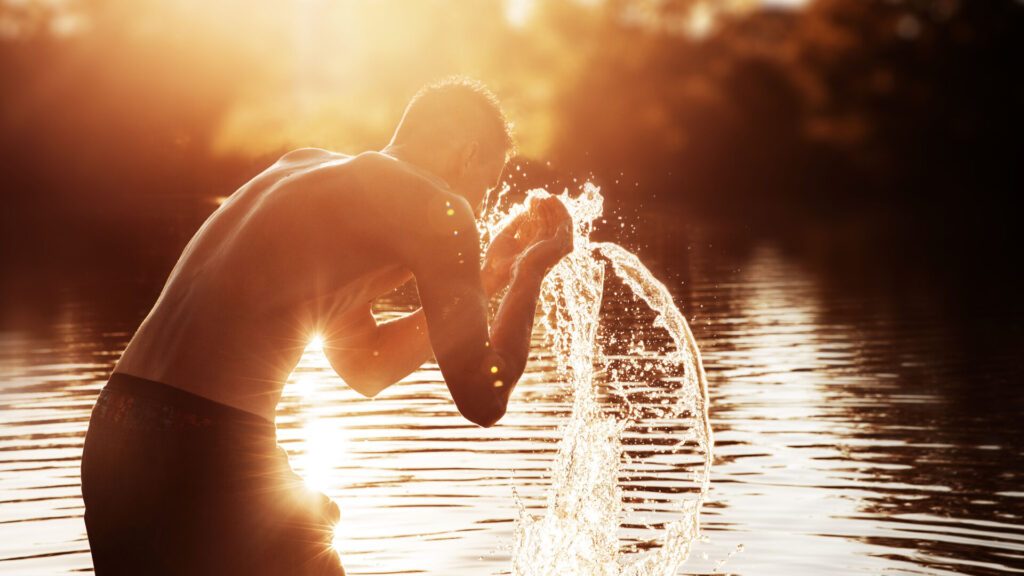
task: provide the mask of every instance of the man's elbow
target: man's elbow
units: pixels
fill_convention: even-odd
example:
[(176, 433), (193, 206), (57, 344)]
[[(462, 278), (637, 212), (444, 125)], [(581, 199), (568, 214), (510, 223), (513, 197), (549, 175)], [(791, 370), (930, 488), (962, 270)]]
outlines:
[(375, 398), (383, 389), (383, 387), (366, 386), (362, 386), (358, 387), (352, 386), (359, 394), (366, 398)]
[(466, 419), (483, 428), (489, 428), (498, 422), (505, 414), (506, 410), (506, 406), (502, 405), (495, 405), (486, 407), (477, 406), (471, 407), (459, 407), (459, 411)]
[(366, 398), (374, 398), (382, 391), (391, 385), (391, 383), (382, 378), (377, 378), (371, 375), (364, 375), (353, 378), (350, 374), (349, 378), (345, 378), (346, 383), (354, 390)]

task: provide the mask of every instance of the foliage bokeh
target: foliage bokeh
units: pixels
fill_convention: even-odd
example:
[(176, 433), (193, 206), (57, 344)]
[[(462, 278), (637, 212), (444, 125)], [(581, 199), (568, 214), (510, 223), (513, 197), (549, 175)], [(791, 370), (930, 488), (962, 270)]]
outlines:
[(1021, 76), (1024, 5), (1014, 0), (819, 0), (790, 6), (746, 1), (644, 0), (485, 0), (240, 2), (81, 0), (50, 2), (0, 1), (0, 154), (4, 166), (1, 256), (5, 266), (21, 271), (4, 285), (33, 289), (52, 268), (114, 266), (163, 273), (197, 224), (230, 192), (288, 148), (315, 145), (354, 153), (383, 146), (409, 97), (426, 81), (457, 72), (479, 78), (496, 90), (516, 125), (527, 185), (560, 185), (589, 177), (603, 186), (612, 206), (663, 236), (697, 225), (714, 228), (730, 242), (773, 237), (859, 283), (883, 282), (912, 300), (921, 289), (958, 302), (980, 303), (1009, 293), (1017, 281), (1007, 265), (1020, 236), (1010, 204), (1022, 185), (1019, 161), (1024, 95)]

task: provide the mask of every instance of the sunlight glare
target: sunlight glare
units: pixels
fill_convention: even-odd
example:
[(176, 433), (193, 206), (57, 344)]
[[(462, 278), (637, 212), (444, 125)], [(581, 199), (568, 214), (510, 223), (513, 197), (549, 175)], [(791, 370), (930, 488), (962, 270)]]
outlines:
[(323, 351), (324, 344), (323, 337), (319, 334), (315, 334), (306, 347), (306, 351), (321, 352)]
[(294, 387), (298, 396), (306, 398), (311, 397), (314, 393), (316, 389), (316, 385), (313, 379), (308, 376), (301, 376), (296, 378)]
[(714, 15), (710, 7), (703, 3), (694, 6), (690, 14), (687, 24), (687, 31), (690, 36), (696, 39), (700, 39), (706, 37), (710, 32), (714, 23)]
[(524, 26), (530, 18), (534, 8), (534, 0), (505, 0), (505, 16), (506, 20), (511, 26), (519, 28)]
[(347, 431), (337, 419), (329, 420), (318, 419), (308, 422), (303, 428), (302, 435), (305, 452), (299, 460), (300, 474), (309, 488), (321, 492), (328, 492), (336, 483), (335, 470), (345, 463), (349, 439)]

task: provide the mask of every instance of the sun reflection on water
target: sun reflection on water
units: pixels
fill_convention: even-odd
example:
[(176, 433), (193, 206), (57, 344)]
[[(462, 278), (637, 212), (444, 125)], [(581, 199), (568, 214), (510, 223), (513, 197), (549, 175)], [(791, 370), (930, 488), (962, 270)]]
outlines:
[[(288, 445), (292, 467), (310, 490), (323, 493), (338, 501), (338, 472), (349, 459), (350, 431), (345, 426), (343, 420), (327, 410), (333, 397), (332, 391), (343, 386), (330, 368), (329, 362), (324, 354), (324, 341), (322, 335), (314, 334), (307, 345), (297, 366), (289, 379), (285, 394), (285, 402), (289, 407), (285, 411), (289, 417), (294, 418), (293, 434), (289, 435)], [(335, 527), (332, 543), (333, 548), (341, 554), (346, 536), (339, 526)]]
[(338, 419), (327, 420), (311, 419), (303, 425), (300, 433), (303, 438), (304, 451), (301, 460), (302, 475), (307, 485), (312, 489), (322, 492), (326, 491), (337, 482), (332, 482), (333, 471), (344, 463), (349, 441), (347, 431)]

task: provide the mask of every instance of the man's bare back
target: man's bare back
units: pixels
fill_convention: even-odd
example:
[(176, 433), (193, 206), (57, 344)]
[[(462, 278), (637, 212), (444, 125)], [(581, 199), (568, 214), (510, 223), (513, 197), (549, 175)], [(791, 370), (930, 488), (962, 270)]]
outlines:
[[(317, 149), (302, 149), (287, 154), (232, 195), (194, 236), (172, 272), (161, 295), (114, 370), (163, 383), (272, 419), (284, 384), (311, 338), (356, 311), (367, 312), (372, 300), (411, 279), (411, 273), (398, 254), (423, 238), (450, 231), (424, 228), (441, 226), (435, 219), (415, 218), (405, 206), (427, 202), (439, 205), (465, 202), (438, 180), (404, 162), (374, 152), (350, 157)], [(466, 261), (478, 262), (477, 254), (466, 254)]]

